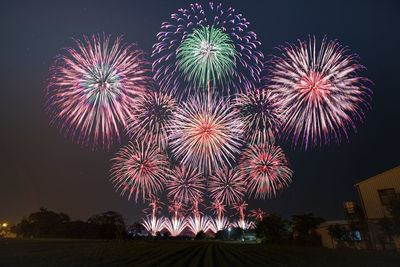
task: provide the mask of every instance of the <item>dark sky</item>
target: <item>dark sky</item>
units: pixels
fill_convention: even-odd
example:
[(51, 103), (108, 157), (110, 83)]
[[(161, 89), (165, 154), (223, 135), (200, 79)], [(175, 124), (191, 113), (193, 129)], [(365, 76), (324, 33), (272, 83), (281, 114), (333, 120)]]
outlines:
[[(161, 23), (179, 8), (188, 6), (188, 1), (146, 1), (58, 1), (2, 1), (0, 8), (0, 27), (1, 31), (0, 54), (0, 111), (1, 117), (0, 148), (0, 219), (15, 221), (42, 206), (68, 213), (74, 218), (86, 219), (89, 215), (108, 210), (115, 210), (124, 214), (130, 221), (140, 218), (144, 205), (135, 203), (119, 196), (114, 190), (109, 178), (110, 159), (119, 147), (109, 152), (95, 152), (82, 148), (60, 135), (57, 129), (51, 128), (43, 106), (43, 92), (49, 66), (61, 48), (73, 45), (72, 37), (105, 32), (114, 36), (124, 34), (126, 42), (135, 42), (149, 54)], [(262, 43), (262, 49), (265, 55), (273, 53), (275, 47), (281, 44), (307, 38), (310, 33), (322, 38), (325, 34), (330, 38), (338, 40), (360, 56), (360, 62), (368, 68), (364, 74), (374, 82), (372, 108), (367, 114), (366, 122), (359, 126), (359, 132), (350, 136), (350, 142), (306, 152), (293, 151), (290, 147), (284, 146), (294, 171), (294, 183), (276, 199), (263, 201), (250, 201), (250, 208), (261, 207), (270, 212), (276, 212), (285, 216), (297, 213), (310, 212), (329, 219), (343, 218), (342, 201), (350, 199), (358, 199), (354, 183), (400, 164), (400, 104), (400, 58), (399, 49), (400, 1), (270, 1), (222, 1), (236, 8), (251, 22)]]

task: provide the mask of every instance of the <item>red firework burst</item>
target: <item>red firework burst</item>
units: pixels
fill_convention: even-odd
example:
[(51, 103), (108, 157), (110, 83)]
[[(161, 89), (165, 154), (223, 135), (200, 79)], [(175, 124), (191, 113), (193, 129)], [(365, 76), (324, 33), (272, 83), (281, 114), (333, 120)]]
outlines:
[(244, 197), (246, 189), (246, 185), (245, 181), (239, 171), (235, 168), (233, 169), (229, 168), (225, 168), (222, 170), (217, 170), (216, 173), (209, 178), (209, 182), (208, 189), (210, 193), (210, 197), (215, 201), (221, 202), (230, 205), (234, 203), (239, 202)]
[(158, 92), (152, 92), (150, 91), (138, 98), (135, 105), (132, 108), (132, 115), (128, 125), (128, 133), (134, 141), (136, 139), (142, 140), (142, 139), (157, 143), (161, 149), (165, 149), (167, 146), (167, 129), (173, 117), (173, 113), (176, 107), (176, 104), (173, 98), (166, 94)]
[(251, 217), (255, 219), (257, 221), (261, 221), (265, 218), (266, 214), (266, 212), (262, 210), (260, 208), (256, 209), (250, 210), (249, 215), (249, 217)]
[(209, 99), (204, 95), (192, 98), (187, 102), (183, 103), (177, 110), (175, 117), (171, 124), (169, 138), (173, 153), (181, 160), (182, 164), (198, 168), (205, 174), (210, 173), (214, 170), (231, 164), (230, 162), (240, 150), (242, 133), (241, 124), (235, 111), (229, 104), (229, 102), (224, 100), (217, 100), (216, 97)]
[(182, 165), (174, 168), (174, 169), (168, 177), (166, 183), (166, 187), (168, 191), (168, 197), (176, 201), (185, 203), (186, 204), (202, 197), (204, 188), (204, 179), (202, 174), (195, 168), (190, 167), (186, 167)]
[(282, 150), (279, 146), (271, 144), (265, 144), (261, 146), (255, 145), (250, 146), (244, 153), (240, 165), (242, 175), (247, 179), (249, 193), (254, 195), (257, 198), (262, 198), (275, 196), (278, 191), (286, 187), (291, 181), (292, 172), (288, 165), (287, 160)]
[(128, 199), (133, 194), (136, 202), (140, 194), (144, 200), (151, 197), (162, 190), (165, 177), (168, 173), (168, 159), (159, 149), (157, 145), (144, 142), (130, 142), (128, 146), (124, 147), (118, 152), (116, 157), (112, 161), (114, 162), (111, 172), (113, 181), (117, 190), (121, 190), (121, 195), (125, 195), (125, 192), (129, 192)]
[(262, 144), (266, 142), (273, 143), (278, 136), (280, 127), (282, 126), (283, 112), (278, 99), (271, 92), (271, 91), (264, 88), (247, 92), (247, 93), (238, 94), (236, 100), (235, 107), (239, 112), (245, 135), (250, 143)]

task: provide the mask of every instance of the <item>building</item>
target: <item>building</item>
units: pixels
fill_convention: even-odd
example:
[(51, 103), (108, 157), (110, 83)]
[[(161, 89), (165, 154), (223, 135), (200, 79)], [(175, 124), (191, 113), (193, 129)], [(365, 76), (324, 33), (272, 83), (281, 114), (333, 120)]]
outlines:
[[(348, 248), (361, 249), (365, 249), (366, 245), (362, 237), (360, 230), (356, 229), (352, 229), (352, 225), (350, 224), (348, 220), (335, 220), (333, 221), (326, 221), (318, 226), (317, 231), (321, 238), (321, 242), (323, 247), (330, 248), (330, 249), (347, 247)], [(343, 231), (343, 236), (340, 240), (336, 238), (331, 236), (330, 229), (333, 226), (340, 227)]]
[(364, 218), (367, 228), (368, 239), (369, 247), (373, 249), (383, 250), (386, 249), (395, 249), (396, 247), (395, 240), (397, 243), (397, 238), (394, 238), (388, 235), (382, 228), (380, 221), (385, 218), (390, 218), (391, 215), (388, 209), (389, 202), (399, 194), (400, 194), (400, 165), (394, 168), (357, 183), (355, 186), (358, 192), (363, 211)]

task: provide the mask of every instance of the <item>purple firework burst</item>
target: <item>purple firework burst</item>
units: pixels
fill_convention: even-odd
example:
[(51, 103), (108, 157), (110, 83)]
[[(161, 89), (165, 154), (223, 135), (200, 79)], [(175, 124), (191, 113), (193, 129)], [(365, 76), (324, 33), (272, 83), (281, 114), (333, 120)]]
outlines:
[(65, 54), (58, 56), (50, 70), (48, 86), (46, 92), (46, 102), (47, 110), (51, 118), (51, 123), (57, 126), (65, 135), (70, 136), (78, 143), (84, 145), (91, 145), (95, 150), (99, 144), (104, 148), (109, 149), (114, 139), (120, 140), (121, 132), (127, 125), (127, 121), (130, 116), (130, 108), (134, 104), (136, 97), (142, 94), (146, 89), (149, 81), (147, 63), (143, 59), (143, 53), (134, 45), (126, 45), (122, 43), (122, 37), (117, 37), (114, 43), (110, 44), (110, 37), (105, 35), (101, 38), (94, 35), (90, 38), (84, 37), (83, 41), (75, 40), (76, 48), (65, 48)]

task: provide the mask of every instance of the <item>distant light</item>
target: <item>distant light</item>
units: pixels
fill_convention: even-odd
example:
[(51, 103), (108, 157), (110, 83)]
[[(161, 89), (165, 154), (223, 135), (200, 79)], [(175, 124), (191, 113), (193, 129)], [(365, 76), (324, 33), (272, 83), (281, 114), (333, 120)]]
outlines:
[(231, 230), (231, 228), (228, 228), (229, 233)]
[(9, 225), (7, 223), (3, 223), (2, 226), (3, 227), (7, 227)]

